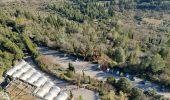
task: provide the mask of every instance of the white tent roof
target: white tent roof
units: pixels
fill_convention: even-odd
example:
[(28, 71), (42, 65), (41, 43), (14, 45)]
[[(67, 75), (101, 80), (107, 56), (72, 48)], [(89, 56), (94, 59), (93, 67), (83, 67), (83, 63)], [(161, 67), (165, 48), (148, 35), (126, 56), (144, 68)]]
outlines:
[(23, 72), (21, 70), (17, 70), (12, 76), (15, 78), (20, 77), (18, 76), (22, 75)]
[(31, 67), (27, 65), (25, 66), (21, 69), (23, 73), (27, 72)]
[(56, 96), (57, 98), (57, 96), (61, 90), (59, 87), (55, 86), (53, 86), (50, 90), (48, 94), (46, 94), (44, 98), (47, 100), (53, 100)]
[(22, 61), (22, 62), (15, 66), (15, 67), (17, 70), (22, 68), (23, 66), (27, 64), (25, 61)]
[(28, 79), (27, 80), (28, 83), (32, 84), (36, 81), (41, 77), (41, 74), (37, 72), (35, 73)]
[(10, 76), (15, 73), (15, 72), (21, 68), (25, 65), (27, 64), (25, 63), (27, 62), (23, 61), (21, 63), (15, 66), (11, 69), (9, 71), (8, 70), (6, 74)]
[(46, 82), (42, 88), (36, 93), (38, 95), (36, 96), (44, 97), (49, 91), (53, 85), (53, 83), (49, 81), (47, 82)]
[(35, 94), (40, 97), (44, 97), (44, 95), (49, 91), (47, 91), (43, 89), (39, 89), (37, 93)]
[(47, 91), (48, 93), (49, 91), (50, 90), (52, 86), (50, 85), (45, 85), (47, 86), (43, 86), (42, 89)]
[(59, 96), (57, 96), (55, 100), (67, 100), (69, 98), (68, 94), (64, 92), (65, 93), (60, 93)]
[(47, 78), (45, 77), (40, 77), (35, 83), (34, 81), (34, 85), (38, 87), (42, 86), (43, 85), (44, 85), (47, 80)]
[(53, 95), (57, 96), (58, 94), (61, 90), (59, 87), (55, 86), (54, 86), (50, 89), (49, 93)]
[[(23, 61), (8, 71), (7, 72), (6, 74), (15, 78), (20, 78), (20, 79), (33, 85), (38, 87), (34, 93), (38, 96), (44, 99), (49, 100), (67, 100), (69, 96), (67, 95), (69, 94), (64, 93), (60, 93), (61, 89), (59, 87), (55, 86), (53, 82), (47, 79), (47, 78), (34, 68), (24, 61)], [(59, 97), (58, 95), (59, 93)]]
[(18, 78), (19, 77), (24, 73), (27, 71), (28, 71), (28, 67), (25, 67), (28, 65), (24, 64), (26, 65), (23, 65), (21, 69), (16, 70), (14, 74), (12, 75), (14, 78)]
[(49, 81), (48, 81), (44, 84), (43, 88), (50, 87), (51, 87), (55, 84), (53, 82)]
[(55, 86), (53, 86), (50, 90), (45, 96), (44, 98), (47, 100), (52, 100), (57, 96), (61, 89), (59, 87)]
[(35, 69), (31, 68), (25, 73), (25, 74), (20, 77), (21, 79), (25, 81), (29, 78), (36, 72)]
[(54, 95), (50, 93), (49, 93), (47, 94), (46, 94), (44, 98), (47, 100), (53, 100), (55, 96), (56, 95)]
[(7, 72), (6, 74), (10, 76), (13, 74), (14, 74), (17, 69), (15, 67), (13, 68), (8, 71)]

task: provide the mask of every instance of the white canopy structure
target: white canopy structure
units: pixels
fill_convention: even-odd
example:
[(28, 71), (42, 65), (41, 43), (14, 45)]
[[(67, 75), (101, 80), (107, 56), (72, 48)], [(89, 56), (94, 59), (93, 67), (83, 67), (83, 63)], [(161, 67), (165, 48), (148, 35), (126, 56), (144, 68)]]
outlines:
[(53, 95), (57, 96), (61, 90), (59, 87), (55, 86), (54, 86), (50, 89), (49, 93)]
[(25, 66), (20, 70), (24, 73), (25, 73), (32, 67), (28, 66)]
[(48, 81), (47, 81), (41, 89), (36, 93), (39, 97), (43, 97), (47, 94), (54, 84), (52, 82)]
[(55, 96), (56, 95), (52, 95), (51, 93), (47, 93), (49, 94), (46, 94), (44, 98), (46, 99), (44, 100), (53, 100)]
[(54, 84), (52, 84), (49, 82), (47, 83), (41, 88), (47, 91), (48, 93), (49, 91), (53, 85)]
[(6, 73), (6, 74), (10, 76), (14, 74), (17, 70), (21, 69), (25, 64), (26, 66), (26, 62), (24, 61), (23, 60), (20, 64), (15, 66)]
[(23, 74), (22, 70), (17, 70), (12, 76), (15, 78), (17, 78)]
[(65, 93), (60, 93), (59, 96), (57, 96), (55, 100), (68, 100), (69, 97), (67, 93), (63, 92)]
[(14, 78), (17, 78), (24, 81), (25, 82), (29, 83), (37, 87), (37, 88), (33, 93), (37, 96), (43, 99), (48, 100), (67, 100), (69, 96), (65, 93), (60, 93), (61, 89), (57, 86), (49, 79), (44, 75), (37, 70), (26, 62), (24, 61), (22, 61), (22, 62), (15, 66), (9, 70), (7, 71), (6, 75), (10, 76)]
[(35, 83), (34, 81), (34, 85), (38, 87), (42, 86), (43, 85), (44, 85), (47, 80), (47, 78), (45, 77), (40, 77)]
[(28, 79), (27, 80), (28, 83), (32, 84), (36, 81), (41, 77), (41, 74), (37, 72), (35, 73)]
[(53, 100), (59, 93), (61, 89), (59, 87), (55, 86), (54, 86), (50, 89), (49, 93), (46, 94), (44, 98), (47, 100)]
[(44, 90), (45, 89), (41, 89), (37, 91), (39, 92), (36, 93), (37, 96), (43, 98), (44, 96), (48, 91)]
[(30, 68), (27, 73), (26, 72), (23, 76), (19, 77), (22, 78), (20, 79), (25, 81), (29, 78), (36, 72), (35, 69)]

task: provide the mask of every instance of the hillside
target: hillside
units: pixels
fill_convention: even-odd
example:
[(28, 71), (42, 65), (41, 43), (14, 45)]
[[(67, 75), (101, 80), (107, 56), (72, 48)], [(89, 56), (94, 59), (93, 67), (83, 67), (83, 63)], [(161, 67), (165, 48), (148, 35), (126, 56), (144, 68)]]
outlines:
[[(127, 73), (144, 78), (148, 80), (162, 84), (168, 87), (170, 86), (170, 21), (170, 0), (47, 0), (0, 0), (0, 70), (1, 76), (8, 69), (18, 61), (24, 58), (27, 51), (36, 61), (40, 59), (39, 54), (36, 48), (38, 46), (46, 46), (56, 50), (62, 51), (68, 54), (72, 54), (78, 57), (84, 58), (85, 60), (100, 63), (98, 64), (104, 65), (111, 69), (120, 69), (123, 73)], [(43, 70), (48, 71), (48, 68), (44, 67)]]

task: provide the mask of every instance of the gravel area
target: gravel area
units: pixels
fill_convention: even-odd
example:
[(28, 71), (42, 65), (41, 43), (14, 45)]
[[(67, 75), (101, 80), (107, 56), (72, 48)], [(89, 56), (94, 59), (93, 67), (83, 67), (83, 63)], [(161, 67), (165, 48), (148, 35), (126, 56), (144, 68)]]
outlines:
[(94, 92), (90, 90), (82, 88), (77, 88), (77, 86), (73, 85), (68, 85), (70, 86), (65, 86), (67, 87), (63, 88), (63, 91), (68, 92), (66, 93), (70, 94), (70, 90), (73, 94), (73, 100), (78, 100), (80, 96), (84, 99), (82, 100), (98, 100), (98, 98), (97, 93)]

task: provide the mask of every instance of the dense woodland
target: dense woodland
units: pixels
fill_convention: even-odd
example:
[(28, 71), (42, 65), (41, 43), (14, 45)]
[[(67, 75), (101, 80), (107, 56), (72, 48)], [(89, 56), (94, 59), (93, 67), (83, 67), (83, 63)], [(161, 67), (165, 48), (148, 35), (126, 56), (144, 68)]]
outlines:
[[(99, 63), (113, 69), (118, 68), (124, 73), (130, 73), (167, 86), (170, 86), (170, 15), (170, 4), (169, 0), (60, 0), (62, 1), (51, 0), (50, 2), (46, 1), (42, 2), (25, 1), (17, 3), (13, 2), (6, 4), (0, 4), (0, 69), (1, 75), (17, 61), (21, 60), (24, 56), (24, 52), (29, 52), (36, 61), (41, 64), (41, 63), (39, 54), (35, 46), (42, 45), (47, 46), (54, 49), (63, 51), (67, 53), (82, 57), (87, 60)], [(132, 96), (137, 98), (143, 98), (146, 96), (141, 91), (135, 88), (129, 91), (121, 88), (127, 86), (118, 86), (123, 93), (133, 91)], [(137, 90), (141, 95), (138, 97), (138, 94), (134, 94)], [(125, 81), (120, 81), (120, 84), (127, 80), (121, 79)], [(41, 69), (46, 70), (46, 66)], [(103, 99), (106, 100), (115, 100), (113, 99)], [(108, 82), (112, 83), (112, 79)], [(154, 94), (147, 94), (152, 96)], [(139, 99), (131, 99), (135, 100)]]

